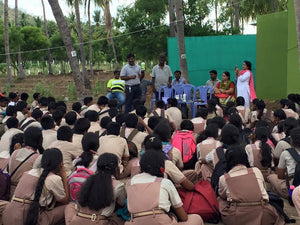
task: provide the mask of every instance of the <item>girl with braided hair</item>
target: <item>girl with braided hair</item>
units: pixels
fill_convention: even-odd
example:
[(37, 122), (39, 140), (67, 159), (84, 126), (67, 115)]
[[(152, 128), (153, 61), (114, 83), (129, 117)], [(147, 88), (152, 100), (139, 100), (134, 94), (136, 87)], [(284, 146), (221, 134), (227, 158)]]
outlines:
[(123, 183), (115, 179), (118, 172), (118, 157), (111, 153), (105, 153), (100, 155), (97, 162), (97, 171), (94, 175), (90, 176), (80, 190), (78, 194), (77, 203), (70, 203), (65, 210), (65, 219), (66, 225), (80, 225), (84, 224), (87, 225), (91, 224), (104, 225), (108, 224), (113, 225), (123, 224), (125, 223), (114, 214), (116, 203), (121, 206), (124, 206), (126, 197), (126, 191)]
[(248, 144), (245, 148), (246, 152), (248, 156), (249, 163), (252, 168), (254, 166), (261, 170), (261, 171), (264, 176), (264, 177), (266, 181), (266, 177), (270, 174), (271, 170), (270, 170), (272, 166), (274, 166), (271, 146), (267, 143), (267, 141), (269, 137), (269, 132), (267, 128), (265, 127), (257, 127), (255, 130), (254, 143), (252, 144)]
[[(9, 225), (13, 224), (16, 225), (48, 225), (53, 224), (53, 225), (62, 223), (64, 219), (64, 204), (69, 203), (69, 197), (66, 174), (62, 162), (62, 153), (56, 148), (52, 148), (46, 150), (43, 154), (41, 161), (41, 168), (32, 169), (24, 173), (19, 182), (12, 200), (5, 209), (3, 215), (3, 225)], [(56, 206), (56, 203), (60, 203), (60, 206)]]

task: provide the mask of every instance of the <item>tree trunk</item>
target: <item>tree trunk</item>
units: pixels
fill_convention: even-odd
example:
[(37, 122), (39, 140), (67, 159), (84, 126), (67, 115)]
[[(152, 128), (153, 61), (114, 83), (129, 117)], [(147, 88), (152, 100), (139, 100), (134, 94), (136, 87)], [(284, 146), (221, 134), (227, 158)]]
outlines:
[(272, 8), (272, 12), (275, 13), (276, 11), (276, 7), (277, 9), (276, 4), (276, 0), (271, 0)]
[(77, 93), (77, 96), (79, 100), (83, 101), (84, 97), (86, 97), (87, 93), (84, 85), (84, 81), (81, 73), (76, 55), (76, 51), (74, 49), (70, 32), (65, 18), (58, 2), (58, 0), (48, 0), (49, 4), (50, 5), (60, 31), (61, 36), (63, 40), (67, 53), (75, 84)]
[(5, 37), (5, 50), (6, 60), (7, 76), (8, 80), (7, 80), (10, 85), (13, 83), (13, 80), (11, 72), (11, 65), (9, 43), (9, 33), (8, 16), (8, 0), (5, 0), (4, 3), (4, 23), (5, 29), (4, 27)]
[[(48, 70), (49, 75), (53, 75), (52, 66), (53, 59), (52, 56), (50, 48), (48, 48), (48, 68), (49, 72)], [(47, 38), (48, 40), (49, 38), (47, 26), (47, 22), (46, 15), (45, 11), (44, 0), (41, 0), (43, 11), (44, 23), (45, 31), (45, 35)]]
[(114, 56), (115, 62), (118, 66), (117, 56), (116, 51), (112, 34), (112, 30), (111, 17), (110, 9), (109, 0), (105, 0), (105, 11), (104, 9), (105, 23), (106, 30), (108, 33), (108, 38), (109, 36), (108, 43), (111, 44)]
[(77, 25), (78, 34), (80, 45), (80, 52), (82, 64), (82, 73), (83, 75), (85, 88), (90, 89), (91, 89), (91, 85), (89, 79), (87, 75), (86, 60), (84, 46), (84, 42), (81, 25), (80, 17), (79, 4), (79, 0), (75, 0), (74, 2), (75, 10)]
[(239, 12), (239, 0), (234, 0), (235, 15), (234, 26), (238, 33), (239, 35), (240, 33), (240, 25), (239, 21), (240, 17)]
[[(17, 63), (19, 67), (18, 71), (19, 77), (20, 80), (25, 79), (25, 75), (22, 63), (21, 52), (20, 45), (18, 46)], [(18, 0), (15, 0), (15, 27), (17, 28), (19, 24), (18, 19)]]
[(300, 0), (294, 0), (295, 15), (296, 17), (296, 25), (297, 35), (298, 47), (299, 63), (299, 72), (300, 70)]
[(90, 6), (90, 1), (92, 0), (88, 0), (88, 20), (89, 36), (89, 53), (90, 69), (90, 76), (93, 77), (94, 77), (93, 67), (93, 63), (92, 46), (92, 36), (91, 23)]
[(216, 33), (218, 33), (218, 8), (217, 10), (218, 4), (218, 0), (214, 0), (215, 6), (215, 17), (216, 29)]
[(186, 56), (185, 49), (184, 30), (184, 26), (183, 7), (182, 3), (183, 4), (182, 0), (176, 0), (175, 3), (176, 12), (177, 26), (177, 34), (178, 46), (180, 62), (180, 67), (182, 74), (182, 75), (189, 84), (189, 78), (188, 74)]
[(230, 15), (230, 19), (231, 29), (232, 34), (234, 33), (233, 30), (234, 32), (233, 19), (233, 10), (232, 12), (233, 7), (233, 3), (231, 2), (234, 0), (229, 0)]
[(170, 33), (170, 37), (176, 37), (175, 24), (175, 19), (174, 4), (174, 0), (168, 0), (169, 15)]

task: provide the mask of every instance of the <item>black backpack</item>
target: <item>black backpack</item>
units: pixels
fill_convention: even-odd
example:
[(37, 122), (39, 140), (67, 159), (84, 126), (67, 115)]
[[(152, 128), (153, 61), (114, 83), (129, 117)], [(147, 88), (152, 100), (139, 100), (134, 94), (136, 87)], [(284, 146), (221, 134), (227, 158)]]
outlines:
[(295, 219), (290, 219), (286, 214), (283, 209), (284, 209), (284, 202), (280, 196), (275, 193), (268, 191), (269, 200), (269, 204), (273, 206), (277, 211), (279, 215), (281, 215), (284, 219), (286, 223), (296, 223)]
[(288, 148), (290, 149), (286, 149), (296, 162), (295, 172), (294, 175), (294, 179), (292, 184), (296, 187), (300, 185), (300, 156), (294, 148)]
[(214, 169), (212, 175), (211, 180), (211, 184), (217, 196), (218, 196), (219, 180), (220, 176), (224, 175), (226, 171), (226, 166), (227, 164), (225, 158), (224, 148), (223, 146), (216, 148), (217, 157), (218, 155), (219, 160)]
[(0, 189), (0, 200), (4, 200), (8, 201), (9, 200), (10, 192), (10, 178), (9, 174), (4, 172), (0, 169), (0, 184), (1, 182)]

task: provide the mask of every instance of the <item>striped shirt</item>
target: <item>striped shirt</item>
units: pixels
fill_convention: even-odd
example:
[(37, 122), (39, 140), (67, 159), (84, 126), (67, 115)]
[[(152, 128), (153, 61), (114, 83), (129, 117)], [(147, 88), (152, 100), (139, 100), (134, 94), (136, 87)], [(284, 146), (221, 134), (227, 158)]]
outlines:
[(110, 79), (107, 84), (107, 88), (111, 89), (112, 92), (124, 92), (125, 86), (125, 81), (120, 79)]

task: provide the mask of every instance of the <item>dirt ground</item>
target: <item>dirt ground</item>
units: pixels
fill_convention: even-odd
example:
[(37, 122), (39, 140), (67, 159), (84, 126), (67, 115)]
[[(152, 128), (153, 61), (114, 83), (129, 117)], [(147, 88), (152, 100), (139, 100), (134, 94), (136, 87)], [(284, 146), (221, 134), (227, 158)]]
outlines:
[[(7, 83), (7, 78), (2, 76), (0, 78), (0, 91), (2, 92), (6, 90), (7, 92), (12, 91), (21, 93), (26, 91), (31, 97), (37, 84), (41, 87), (49, 88), (52, 92), (53, 96), (60, 100), (65, 99), (68, 95), (68, 84), (73, 84), (73, 79), (72, 75), (51, 75), (53, 76), (45, 75), (30, 75), (32, 76), (27, 76), (25, 80), (21, 80), (15, 79), (13, 87), (8, 88)], [(96, 99), (101, 95), (106, 95), (106, 89), (104, 85), (101, 91), (97, 96), (93, 95), (93, 89), (95, 89), (97, 83), (103, 83), (114, 77), (112, 72), (107, 72), (99, 71), (91, 78), (92, 90), (88, 91), (89, 95), (94, 97)], [(288, 216), (297, 220), (296, 224), (300, 224), (300, 219), (297, 214), (295, 208), (290, 206), (286, 200), (285, 203), (285, 210)], [(277, 109), (279, 106), (279, 100), (265, 100), (268, 109)], [(148, 90), (146, 107), (150, 110), (150, 104), (152, 96), (151, 89), (149, 86)], [(68, 108), (70, 109), (72, 102), (67, 102)], [(146, 79), (151, 79), (150, 74), (146, 74)], [(222, 222), (218, 224), (223, 224)], [(32, 97), (29, 99), (32, 100)], [(206, 223), (207, 225), (210, 223)]]
[[(73, 75), (51, 75), (53, 76), (45, 75), (30, 75), (23, 80), (19, 80), (15, 77), (14, 85), (8, 89), (7, 82), (7, 78), (3, 76), (0, 76), (0, 91), (2, 92), (6, 90), (8, 92), (12, 91), (21, 93), (26, 91), (30, 96), (30, 100), (32, 100), (32, 96), (34, 89), (37, 84), (41, 87), (44, 87), (51, 90), (53, 96), (59, 100), (62, 100), (68, 97), (68, 84), (73, 84)], [(96, 99), (101, 95), (107, 95), (106, 88), (104, 82), (109, 80), (109, 79), (113, 78), (113, 72), (108, 72), (98, 71), (94, 73), (94, 77), (90, 79), (92, 87), (92, 90), (88, 90), (88, 94)], [(273, 110), (279, 108), (279, 100), (265, 100), (268, 109), (272, 109)], [(152, 97), (151, 87), (148, 87), (146, 106), (150, 110), (150, 104)], [(97, 91), (98, 95), (95, 95), (95, 90), (99, 84), (99, 83), (103, 83), (100, 85), (104, 87), (102, 87), (100, 93)], [(150, 74), (146, 74), (145, 79), (151, 80)], [(71, 102), (67, 102), (67, 105), (70, 107), (73, 101)]]

